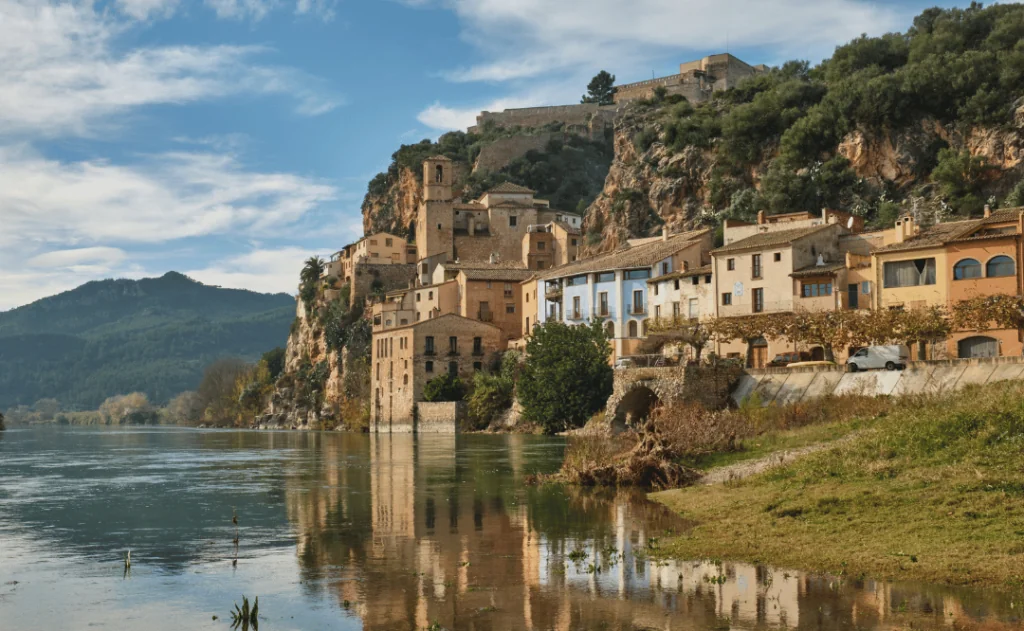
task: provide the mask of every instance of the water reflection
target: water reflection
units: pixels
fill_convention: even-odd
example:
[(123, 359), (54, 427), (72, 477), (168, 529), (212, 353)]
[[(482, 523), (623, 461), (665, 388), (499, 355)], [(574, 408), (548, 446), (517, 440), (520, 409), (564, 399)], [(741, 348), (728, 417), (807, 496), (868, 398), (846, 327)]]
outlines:
[[(649, 553), (666, 534), (683, 532), (688, 525), (635, 493), (523, 486), (527, 474), (555, 470), (561, 459), (562, 443), (556, 439), (522, 436), (383, 436), (159, 430), (35, 430), (10, 432), (0, 444), (0, 628), (223, 628), (227, 609), (243, 594), (259, 595), (266, 629), (403, 629), (500, 630), (803, 628), (808, 629), (879, 629), (911, 627), (1021, 627), (1008, 595), (924, 586), (844, 581), (729, 562), (655, 562)], [(240, 515), (240, 562), (233, 567), (232, 508)], [(134, 549), (132, 576), (120, 581), (120, 554), (128, 546)]]

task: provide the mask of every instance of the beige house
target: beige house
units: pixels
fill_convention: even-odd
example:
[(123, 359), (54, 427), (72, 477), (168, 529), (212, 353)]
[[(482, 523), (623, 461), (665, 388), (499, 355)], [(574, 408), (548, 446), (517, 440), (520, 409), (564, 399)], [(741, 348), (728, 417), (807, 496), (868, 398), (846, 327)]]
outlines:
[(404, 432), (415, 431), (415, 408), (417, 403), (423, 400), (423, 387), (431, 379), (444, 373), (471, 380), (473, 373), (488, 370), (497, 360), (506, 347), (505, 337), (502, 331), (494, 325), (451, 314), (445, 314), (435, 318), (404, 326), (374, 332), (372, 337), (371, 392), (371, 429), (377, 432)]
[(325, 267), (323, 277), (333, 277), (338, 279), (341, 284), (351, 284), (355, 265), (360, 263), (381, 264), (411, 264), (416, 262), (416, 248), (401, 237), (387, 233), (378, 233), (373, 235), (369, 235), (333, 254)]

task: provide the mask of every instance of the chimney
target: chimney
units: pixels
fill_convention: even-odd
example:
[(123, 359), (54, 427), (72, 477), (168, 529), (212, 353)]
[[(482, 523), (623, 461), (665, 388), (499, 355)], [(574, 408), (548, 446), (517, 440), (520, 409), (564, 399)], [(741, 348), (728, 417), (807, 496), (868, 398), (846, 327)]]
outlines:
[(895, 222), (895, 243), (903, 243), (905, 236), (904, 227), (903, 223), (905, 218), (901, 218)]
[(667, 226), (663, 226), (662, 228), (661, 237), (662, 241), (667, 241), (669, 235)]
[(991, 209), (989, 204), (985, 204), (984, 209), (984, 217), (987, 218), (991, 217)]
[(913, 216), (907, 216), (904, 220), (904, 238), (908, 239), (912, 237), (917, 234), (917, 228)]
[(758, 225), (762, 225), (766, 223), (766, 221), (765, 212), (762, 210), (757, 212), (757, 223)]
[(469, 236), (475, 236), (475, 218), (471, 215), (468, 221), (468, 232)]

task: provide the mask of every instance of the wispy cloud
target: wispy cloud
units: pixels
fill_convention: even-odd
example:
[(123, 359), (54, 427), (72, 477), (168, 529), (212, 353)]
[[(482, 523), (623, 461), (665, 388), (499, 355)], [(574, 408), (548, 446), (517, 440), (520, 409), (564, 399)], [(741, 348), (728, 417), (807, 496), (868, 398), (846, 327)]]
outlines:
[(206, 267), (184, 271), (185, 274), (203, 283), (232, 288), (242, 288), (265, 292), (275, 292), (295, 293), (300, 271), (305, 260), (310, 256), (327, 254), (328, 250), (320, 251), (297, 247), (267, 248), (254, 247), (249, 252), (215, 261)]

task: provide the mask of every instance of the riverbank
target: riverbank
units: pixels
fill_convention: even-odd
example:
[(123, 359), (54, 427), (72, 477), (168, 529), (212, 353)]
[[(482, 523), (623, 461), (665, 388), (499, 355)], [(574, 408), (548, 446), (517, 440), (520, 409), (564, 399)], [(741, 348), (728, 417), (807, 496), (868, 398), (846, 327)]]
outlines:
[(902, 403), (870, 422), (860, 423), (857, 431), (835, 445), (742, 480), (654, 493), (651, 497), (698, 524), (688, 533), (663, 542), (663, 554), (679, 558), (729, 558), (841, 575), (1024, 589), (1024, 383), (1005, 382), (945, 395)]

